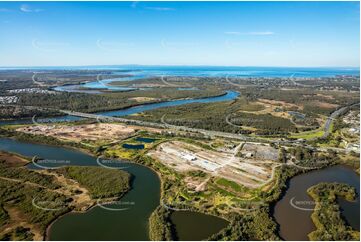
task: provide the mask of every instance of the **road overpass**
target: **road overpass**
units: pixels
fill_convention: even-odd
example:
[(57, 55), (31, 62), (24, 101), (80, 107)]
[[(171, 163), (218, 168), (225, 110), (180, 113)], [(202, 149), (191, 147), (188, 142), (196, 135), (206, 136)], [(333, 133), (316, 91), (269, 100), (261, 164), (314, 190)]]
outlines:
[(341, 115), (345, 113), (351, 108), (354, 106), (360, 105), (360, 103), (356, 103), (354, 104), (340, 108), (333, 112), (327, 119), (324, 126), (324, 131), (323, 138), (327, 138), (330, 133), (331, 125), (333, 120)]
[(119, 117), (114, 117), (102, 115), (86, 113), (77, 112), (66, 110), (59, 110), (59, 111), (68, 115), (86, 118), (95, 119), (100, 121), (117, 122), (125, 123), (127, 124), (143, 126), (160, 128), (164, 129), (168, 129), (176, 131), (183, 131), (188, 132), (199, 133), (211, 137), (221, 137), (239, 140), (243, 141), (266, 142), (270, 142), (263, 139), (244, 136), (244, 135), (217, 131), (213, 131), (193, 128), (188, 127), (184, 126), (178, 126), (165, 123), (159, 123), (143, 121), (139, 120), (127, 119)]
[[(256, 137), (251, 137), (240, 134), (229, 133), (225, 132), (215, 131), (200, 129), (192, 128), (184, 126), (178, 126), (169, 124), (165, 122), (159, 123), (136, 120), (117, 117), (108, 116), (96, 114), (77, 112), (66, 110), (57, 110), (65, 114), (73, 116), (86, 118), (95, 119), (99, 121), (114, 122), (119, 122), (131, 125), (136, 125), (141, 126), (152, 127), (171, 130), (172, 131), (180, 131), (196, 133), (202, 134), (212, 138), (219, 137), (251, 142), (270, 143), (287, 146), (304, 146), (303, 144), (297, 141), (287, 140), (269, 140)], [(338, 109), (333, 113), (331, 115), (327, 120), (328, 121), (325, 125), (325, 132), (329, 133), (331, 125), (332, 120), (340, 115), (352, 106), (360, 104), (358, 103)], [(345, 152), (345, 149), (330, 147), (325, 148), (315, 148), (315, 150), (322, 151), (333, 150), (337, 152)]]

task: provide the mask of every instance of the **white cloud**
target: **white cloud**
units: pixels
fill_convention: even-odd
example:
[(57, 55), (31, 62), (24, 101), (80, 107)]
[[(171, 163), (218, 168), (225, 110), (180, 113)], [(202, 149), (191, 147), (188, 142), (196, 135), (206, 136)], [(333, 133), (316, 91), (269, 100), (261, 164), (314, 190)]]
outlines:
[(20, 6), (20, 11), (29, 13), (30, 12), (39, 12), (43, 11), (43, 9), (33, 8), (32, 8), (28, 5), (26, 4), (24, 4)]
[(225, 34), (232, 35), (244, 35), (261, 36), (274, 35), (275, 33), (271, 31), (255, 32), (248, 32), (244, 33), (235, 31), (227, 31), (229, 32), (225, 32)]
[(172, 11), (176, 10), (174, 8), (160, 7), (145, 7), (145, 9), (159, 11)]

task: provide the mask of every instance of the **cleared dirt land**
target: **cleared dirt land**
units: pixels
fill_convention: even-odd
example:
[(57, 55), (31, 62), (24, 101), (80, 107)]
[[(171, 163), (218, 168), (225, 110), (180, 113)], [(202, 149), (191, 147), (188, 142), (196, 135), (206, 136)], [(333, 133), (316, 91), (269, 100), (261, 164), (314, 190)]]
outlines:
[(155, 150), (149, 152), (148, 155), (179, 172), (184, 172), (194, 170), (201, 170), (213, 176), (221, 177), (252, 188), (259, 187), (271, 181), (273, 176), (272, 173), (275, 166), (280, 165), (275, 161), (278, 157), (278, 153), (277, 150), (271, 147), (257, 145), (251, 146), (247, 144), (247, 150), (245, 154), (246, 157), (238, 157), (229, 153), (213, 151), (204, 149), (195, 145), (179, 141), (171, 141), (160, 144)]
[[(286, 111), (274, 111), (278, 108), (285, 109), (290, 108), (294, 108), (301, 109), (303, 108), (294, 104), (288, 103), (283, 101), (279, 101), (266, 99), (258, 99), (259, 101), (255, 103), (261, 105), (265, 108), (264, 109), (257, 111), (248, 111), (249, 112), (247, 113), (260, 114), (271, 114), (274, 116), (289, 119), (291, 119), (291, 115)], [(247, 112), (247, 111), (243, 111), (243, 112)]]
[(17, 131), (33, 134), (51, 136), (61, 139), (71, 141), (79, 142), (83, 140), (89, 140), (93, 141), (100, 140), (106, 140), (123, 139), (128, 137), (133, 134), (136, 130), (135, 128), (130, 126), (119, 124), (98, 123), (96, 124), (88, 124), (72, 126), (60, 125), (43, 125), (22, 127), (17, 129)]
[(20, 166), (24, 165), (29, 162), (26, 159), (14, 154), (2, 151), (0, 151), (0, 161), (6, 161), (6, 164), (9, 166)]
[(132, 97), (134, 98), (129, 98), (129, 100), (133, 100), (139, 102), (154, 101), (156, 101), (160, 99), (149, 97)]

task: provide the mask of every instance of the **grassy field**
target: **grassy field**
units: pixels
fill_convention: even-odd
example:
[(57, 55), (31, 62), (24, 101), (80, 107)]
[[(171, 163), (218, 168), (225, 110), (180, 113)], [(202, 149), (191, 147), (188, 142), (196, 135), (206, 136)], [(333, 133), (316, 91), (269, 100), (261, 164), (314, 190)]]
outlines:
[(301, 139), (307, 139), (305, 140), (319, 138), (323, 136), (324, 134), (323, 128), (318, 129), (313, 131), (310, 131), (298, 133), (294, 133), (289, 136), (290, 138)]

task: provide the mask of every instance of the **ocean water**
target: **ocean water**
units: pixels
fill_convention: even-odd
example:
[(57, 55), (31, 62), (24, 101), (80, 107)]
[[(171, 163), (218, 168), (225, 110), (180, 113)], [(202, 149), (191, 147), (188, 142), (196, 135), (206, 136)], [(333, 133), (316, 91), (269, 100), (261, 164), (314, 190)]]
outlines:
[(140, 75), (161, 76), (159, 75), (172, 76), (185, 76), (208, 77), (223, 77), (227, 76), (250, 77), (291, 77), (289, 76), (298, 77), (330, 77), (338, 75), (355, 75), (359, 76), (359, 68), (317, 68), (273, 67), (216, 67), (194, 66), (142, 66), (130, 72), (130, 74)]
[(64, 66), (52, 67), (0, 67), (0, 70), (17, 69), (21, 69), (30, 71), (33, 70), (99, 70), (112, 70), (116, 74), (131, 74), (135, 76), (132, 78), (124, 78), (124, 80), (130, 80), (136, 78), (141, 78), (153, 76), (184, 76), (207, 77), (223, 77), (227, 76), (242, 77), (331, 77), (339, 75), (350, 75), (359, 76), (360, 72), (359, 68), (353, 67), (348, 68), (346, 67), (333, 68), (325, 67), (312, 68), (308, 67), (245, 67), (223, 66), (153, 66), (131, 65), (122, 65), (118, 66), (114, 65), (115, 66), (78, 66), (68, 67)]

